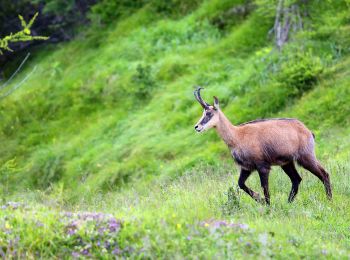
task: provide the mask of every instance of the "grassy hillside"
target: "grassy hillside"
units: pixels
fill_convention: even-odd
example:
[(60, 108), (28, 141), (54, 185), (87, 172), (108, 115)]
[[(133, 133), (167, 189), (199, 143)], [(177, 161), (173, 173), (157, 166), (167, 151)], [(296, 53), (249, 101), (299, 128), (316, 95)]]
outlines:
[[(97, 257), (100, 253), (97, 239), (111, 239), (115, 246), (105, 249), (112, 254), (118, 243), (119, 255), (154, 257), (168, 256), (183, 257), (195, 254), (203, 258), (245, 256), (310, 257), (349, 256), (348, 225), (350, 218), (346, 208), (350, 201), (349, 186), (350, 116), (350, 16), (348, 1), (310, 1), (304, 31), (296, 33), (280, 53), (275, 48), (268, 31), (273, 27), (275, 5), (274, 1), (258, 1), (258, 6), (247, 14), (228, 16), (226, 11), (243, 3), (238, 0), (207, 0), (190, 7), (191, 11), (168, 16), (146, 5), (107, 27), (92, 25), (73, 41), (35, 51), (30, 65), (39, 67), (21, 89), (0, 103), (0, 172), (4, 200), (24, 201), (25, 206), (8, 207), (0, 213), (3, 220), (0, 229), (11, 230), (10, 234), (0, 236), (0, 241), (9, 241), (21, 236), (19, 254), (52, 256), (83, 251), (89, 243), (88, 251)], [(194, 133), (193, 127), (201, 115), (201, 108), (192, 95), (194, 85), (204, 86), (203, 96), (209, 102), (214, 94), (219, 97), (223, 112), (236, 124), (257, 118), (276, 117), (295, 117), (300, 119), (316, 134), (317, 154), (331, 172), (335, 196), (333, 203), (326, 202), (322, 185), (310, 174), (305, 175), (301, 193), (294, 205), (285, 204), (290, 182), (276, 169), (271, 175), (273, 207), (269, 208), (260, 207), (244, 195), (232, 190), (227, 199), (227, 190), (238, 177), (226, 147), (213, 131), (200, 135)], [(122, 223), (119, 231), (99, 238), (94, 225), (79, 216), (68, 217), (62, 223), (56, 219), (70, 211), (97, 210), (110, 213)], [(79, 235), (66, 233), (73, 218), (79, 222)], [(36, 220), (43, 224), (43, 228), (32, 228)], [(251, 185), (259, 190), (256, 178), (252, 177)], [(15, 79), (19, 82), (30, 69)]]

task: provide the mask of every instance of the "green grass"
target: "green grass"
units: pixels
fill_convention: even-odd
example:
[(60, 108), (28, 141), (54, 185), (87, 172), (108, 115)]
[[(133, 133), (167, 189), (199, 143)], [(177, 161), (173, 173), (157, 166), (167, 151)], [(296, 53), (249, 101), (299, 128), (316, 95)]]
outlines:
[[(334, 195), (333, 201), (328, 201), (321, 183), (316, 177), (305, 171), (301, 171), (303, 179), (299, 193), (294, 203), (287, 203), (287, 198), (291, 185), (289, 179), (281, 170), (274, 168), (270, 177), (271, 185), (272, 205), (268, 207), (258, 204), (245, 194), (236, 190), (235, 184), (232, 191), (228, 190), (237, 179), (237, 171), (230, 165), (221, 165), (217, 167), (202, 166), (188, 171), (174, 181), (154, 181), (146, 186), (139, 186), (116, 193), (88, 195), (80, 200), (78, 204), (72, 205), (64, 202), (62, 190), (57, 189), (51, 195), (35, 192), (25, 194), (26, 200), (20, 194), (16, 199), (24, 202), (16, 209), (10, 206), (0, 212), (1, 241), (6, 242), (17, 239), (14, 246), (18, 256), (33, 257), (37, 255), (44, 257), (60, 257), (79, 253), (83, 256), (85, 248), (93, 257), (111, 257), (115, 254), (126, 257), (215, 258), (271, 257), (284, 258), (324, 258), (345, 259), (350, 256), (349, 213), (350, 194), (348, 189), (350, 165), (333, 161), (325, 166), (330, 171)], [(116, 232), (105, 231), (102, 235), (98, 232), (102, 222), (92, 218), (95, 211), (104, 213), (108, 222), (111, 217), (121, 221), (121, 228)], [(250, 187), (260, 192), (258, 177), (255, 173), (248, 181)], [(71, 215), (67, 212), (91, 216), (84, 219)], [(75, 234), (69, 233), (69, 227), (74, 227)], [(105, 246), (106, 240), (113, 246), (109, 247)]]
[[(222, 258), (275, 256), (279, 258), (349, 258), (349, 220), (348, 205), (350, 133), (350, 72), (349, 6), (347, 1), (310, 1), (309, 17), (305, 19), (305, 31), (295, 34), (280, 53), (267, 36), (274, 22), (274, 3), (259, 1), (260, 5), (246, 16), (225, 17), (225, 12), (244, 1), (228, 0), (209, 0), (181, 15), (174, 10), (175, 17), (156, 12), (149, 4), (103, 28), (93, 24), (72, 41), (35, 50), (32, 61), (13, 83), (19, 82), (36, 64), (38, 69), (22, 88), (0, 103), (0, 183), (3, 201), (21, 201), (26, 205), (14, 210), (10, 207), (0, 211), (0, 246), (10, 255), (8, 246), (14, 243), (19, 257), (64, 257), (87, 250), (95, 257), (110, 253), (118, 246), (118, 253), (127, 257)], [(304, 179), (296, 203), (286, 204), (290, 183), (284, 174), (275, 169), (271, 176), (272, 207), (260, 206), (240, 192), (227, 192), (237, 181), (237, 174), (227, 149), (214, 130), (198, 136), (192, 128), (203, 112), (193, 96), (194, 85), (204, 86), (203, 97), (210, 103), (213, 95), (218, 96), (223, 111), (234, 124), (258, 118), (277, 117), (296, 117), (303, 121), (316, 135), (316, 150), (321, 162), (327, 162), (334, 188), (334, 202), (327, 201), (321, 183), (311, 175), (303, 173)], [(110, 213), (123, 224), (118, 232), (101, 235), (93, 222), (81, 220), (79, 216), (62, 217), (67, 212), (96, 211)], [(75, 218), (79, 223), (78, 235), (67, 235), (67, 226)], [(220, 220), (245, 225), (215, 229), (213, 225)], [(96, 244), (98, 239), (114, 244), (104, 251)], [(256, 176), (249, 181), (255, 190), (260, 190)], [(214, 21), (228, 19), (225, 28), (219, 28)], [(109, 216), (105, 216), (99, 225), (107, 226)]]

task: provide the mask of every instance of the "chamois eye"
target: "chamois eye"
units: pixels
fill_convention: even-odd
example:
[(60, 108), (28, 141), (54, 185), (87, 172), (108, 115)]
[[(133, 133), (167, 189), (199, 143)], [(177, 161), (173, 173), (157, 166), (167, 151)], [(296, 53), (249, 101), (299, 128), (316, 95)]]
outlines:
[(211, 113), (210, 112), (206, 112), (206, 116), (211, 116)]

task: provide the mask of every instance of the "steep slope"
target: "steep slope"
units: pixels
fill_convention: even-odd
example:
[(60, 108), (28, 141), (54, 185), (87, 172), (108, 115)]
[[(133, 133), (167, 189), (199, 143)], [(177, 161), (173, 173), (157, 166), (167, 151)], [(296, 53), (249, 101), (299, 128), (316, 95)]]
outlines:
[[(193, 99), (193, 85), (201, 85), (207, 88), (203, 94), (209, 102), (213, 93), (220, 98), (223, 110), (235, 124), (260, 117), (281, 116), (298, 117), (315, 131), (320, 144), (319, 153), (326, 159), (330, 154), (343, 158), (347, 157), (350, 143), (349, 136), (349, 81), (349, 14), (346, 2), (311, 4), (306, 31), (294, 36), (293, 40), (281, 53), (274, 50), (272, 42), (267, 36), (274, 23), (271, 6), (263, 4), (246, 16), (233, 18), (225, 29), (220, 29), (214, 21), (229, 8), (239, 5), (243, 1), (205, 1), (192, 13), (179, 19), (166, 19), (156, 15), (146, 6), (123, 20), (100, 32), (89, 31), (85, 36), (68, 43), (38, 51), (32, 65), (39, 65), (36, 74), (28, 80), (22, 89), (0, 104), (1, 129), (0, 138), (1, 143), (0, 156), (2, 162), (16, 160), (8, 183), (14, 192), (29, 188), (45, 189), (58, 183), (68, 190), (67, 195), (73, 197), (80, 196), (88, 191), (109, 191), (159, 176), (166, 178), (180, 175), (186, 170), (203, 163), (215, 165), (230, 160), (226, 148), (213, 132), (197, 136), (192, 129), (201, 113), (201, 108)], [(25, 76), (25, 70), (18, 80)]]

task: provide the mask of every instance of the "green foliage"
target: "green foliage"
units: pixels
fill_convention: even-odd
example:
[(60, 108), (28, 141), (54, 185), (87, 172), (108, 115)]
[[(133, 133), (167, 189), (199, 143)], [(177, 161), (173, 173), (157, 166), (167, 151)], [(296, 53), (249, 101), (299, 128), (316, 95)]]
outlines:
[(157, 79), (164, 81), (170, 82), (173, 81), (187, 73), (189, 70), (189, 66), (190, 65), (181, 63), (181, 61), (176, 60), (174, 61), (170, 59), (169, 63), (163, 64), (159, 70), (157, 74)]
[(204, 1), (202, 0), (195, 0), (191, 1), (181, 0), (171, 0), (167, 1), (157, 0), (153, 0), (151, 3), (152, 8), (154, 9), (156, 13), (159, 13), (167, 16), (174, 17), (179, 17), (185, 15), (194, 10)]
[(313, 88), (320, 76), (323, 71), (323, 66), (320, 58), (314, 56), (308, 52), (304, 53), (300, 53), (296, 52), (296, 53), (290, 55), (291, 57), (286, 56), (286, 61), (283, 61), (281, 65), (277, 72), (276, 79), (278, 83), (285, 85), (285, 88), (294, 89), (290, 91), (292, 96), (298, 96), (309, 90)]
[(4, 164), (1, 165), (0, 170), (0, 186), (2, 191), (1, 198), (2, 203), (5, 203), (7, 198), (10, 194), (10, 183), (13, 182), (14, 176), (12, 176), (19, 172), (16, 161), (15, 159), (14, 159), (6, 161)]
[(46, 13), (56, 13), (61, 15), (65, 15), (71, 11), (74, 8), (75, 2), (74, 0), (43, 0), (45, 1), (40, 0), (36, 0), (33, 2), (40, 3), (44, 3), (44, 7), (43, 12)]
[(62, 156), (57, 155), (48, 151), (44, 151), (38, 161), (34, 162), (32, 167), (29, 172), (32, 181), (35, 186), (39, 187), (44, 188), (48, 187), (54, 183), (55, 183), (61, 179), (64, 169), (63, 159)]
[(131, 77), (131, 84), (127, 90), (127, 92), (135, 95), (139, 98), (141, 99), (148, 98), (150, 95), (152, 91), (156, 86), (156, 82), (153, 77), (152, 73), (151, 66), (148, 65), (144, 66), (140, 64), (136, 67), (136, 71)]
[(28, 23), (27, 23), (21, 15), (19, 15), (20, 23), (21, 21), (22, 30), (13, 34), (8, 35), (1, 39), (0, 40), (0, 55), (3, 54), (3, 50), (9, 51), (13, 51), (12, 50), (9, 45), (12, 43), (18, 42), (22, 42), (36, 40), (47, 40), (48, 38), (49, 37), (39, 36), (35, 36), (31, 35), (31, 30), (30, 30), (38, 14), (37, 12), (31, 19)]
[(102, 23), (107, 24), (113, 21), (115, 21), (121, 18), (131, 14), (146, 4), (147, 0), (136, 0), (132, 1), (124, 0), (115, 1), (111, 0), (101, 0), (91, 8), (90, 18), (96, 23)]
[(238, 211), (239, 207), (239, 195), (238, 186), (236, 189), (233, 187), (229, 187), (228, 191), (227, 192), (227, 202), (224, 203), (222, 209), (224, 215), (233, 215)]

